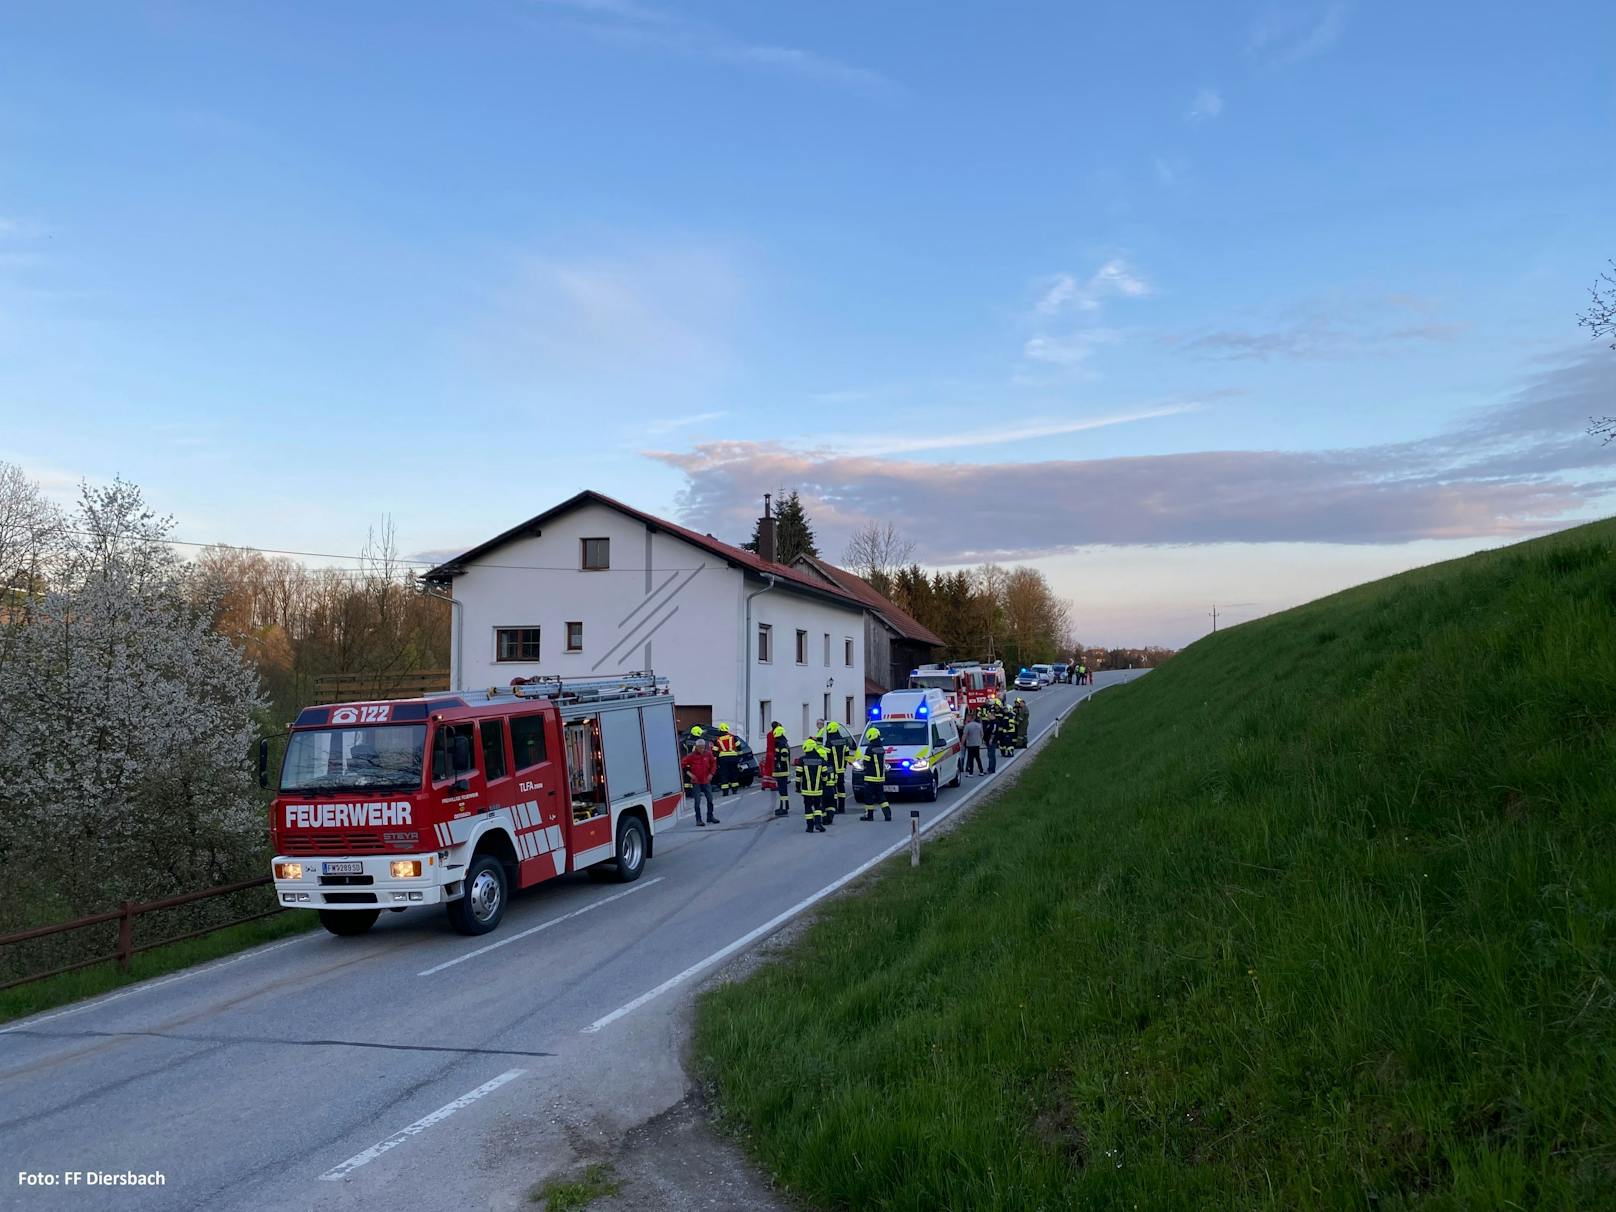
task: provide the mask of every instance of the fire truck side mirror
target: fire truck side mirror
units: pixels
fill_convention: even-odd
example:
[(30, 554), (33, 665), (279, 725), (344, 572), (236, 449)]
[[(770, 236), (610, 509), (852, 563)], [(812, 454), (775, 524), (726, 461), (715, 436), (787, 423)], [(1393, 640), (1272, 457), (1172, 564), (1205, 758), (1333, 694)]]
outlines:
[(258, 783), (262, 789), (268, 787), (269, 741), (267, 737), (260, 739), (258, 747)]

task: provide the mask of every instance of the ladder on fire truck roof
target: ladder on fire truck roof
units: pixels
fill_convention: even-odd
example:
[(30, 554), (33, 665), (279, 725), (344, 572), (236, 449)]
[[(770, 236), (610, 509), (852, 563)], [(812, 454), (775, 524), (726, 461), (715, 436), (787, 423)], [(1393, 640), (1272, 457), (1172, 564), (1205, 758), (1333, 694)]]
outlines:
[[(503, 699), (547, 699), (559, 706), (578, 704), (600, 704), (635, 699), (670, 695), (669, 680), (648, 670), (595, 678), (570, 678), (559, 675), (537, 675), (505, 687), (490, 687), (486, 692), (487, 701), (499, 701)], [(478, 692), (453, 691), (427, 697), (451, 697), (468, 698)]]

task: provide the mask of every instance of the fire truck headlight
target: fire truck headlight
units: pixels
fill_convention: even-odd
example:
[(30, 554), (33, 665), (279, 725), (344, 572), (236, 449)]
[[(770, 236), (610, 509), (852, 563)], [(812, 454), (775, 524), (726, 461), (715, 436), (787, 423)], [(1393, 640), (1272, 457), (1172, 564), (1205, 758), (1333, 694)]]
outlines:
[(396, 860), (391, 862), (390, 867), (391, 877), (395, 879), (415, 878), (421, 876), (422, 866), (421, 860)]
[(275, 863), (275, 878), (285, 880), (301, 880), (303, 876), (303, 865), (297, 862)]

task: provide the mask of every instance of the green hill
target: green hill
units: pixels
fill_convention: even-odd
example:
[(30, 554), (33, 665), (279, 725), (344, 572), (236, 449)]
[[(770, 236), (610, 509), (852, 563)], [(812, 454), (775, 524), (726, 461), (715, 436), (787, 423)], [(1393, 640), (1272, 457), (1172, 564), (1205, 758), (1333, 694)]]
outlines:
[(816, 1205), (861, 1209), (1616, 1208), (1616, 523), (1606, 522), (1377, 582), (1203, 639), (1151, 674), (1083, 706), (1012, 790), (929, 848), (922, 868), (889, 867), (867, 892), (832, 906), (785, 959), (703, 998), (696, 1047), (726, 1117), (784, 1183)]

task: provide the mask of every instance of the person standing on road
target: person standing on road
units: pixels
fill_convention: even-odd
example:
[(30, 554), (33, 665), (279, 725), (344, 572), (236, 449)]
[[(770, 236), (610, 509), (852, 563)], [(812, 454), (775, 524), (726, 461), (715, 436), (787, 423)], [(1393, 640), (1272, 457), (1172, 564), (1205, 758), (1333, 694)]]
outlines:
[(1030, 709), (1025, 698), (1017, 699), (1014, 711), (1014, 724), (1015, 744), (1018, 749), (1025, 749), (1028, 745), (1028, 740)]
[(804, 742), (801, 756), (798, 760), (795, 771), (799, 791), (802, 795), (806, 833), (825, 832), (823, 821), (823, 797), (829, 766), (820, 753), (820, 747), (811, 737)]
[(981, 752), (984, 736), (984, 730), (980, 719), (974, 715), (966, 722), (961, 736), (966, 749), (966, 761), (964, 773), (980, 775), (984, 773)]
[(830, 793), (827, 798), (826, 813), (827, 823), (833, 823), (835, 814), (845, 812), (846, 786), (846, 772), (854, 742), (849, 733), (834, 719), (826, 723), (820, 742), (831, 764), (830, 777)]
[(782, 724), (775, 720), (771, 726), (773, 761), (771, 773), (776, 785), (778, 801), (774, 816), (789, 816), (789, 796), (791, 784), (791, 745)]
[(721, 798), (739, 793), (739, 748), (735, 737), (726, 723), (719, 723), (716, 744), (718, 776), (721, 787)]
[(987, 771), (989, 775), (996, 773), (997, 763), (999, 720), (998, 699), (995, 695), (983, 708), (981, 714), (985, 742), (987, 749)]
[(881, 742), (879, 728), (872, 726), (866, 730), (863, 763), (866, 809), (860, 820), (866, 822), (873, 822), (875, 808), (879, 805), (885, 821), (892, 821), (891, 808), (886, 796), (884, 783), (887, 773), (886, 752)]
[(1002, 756), (1006, 761), (1013, 757), (1015, 748), (1015, 735), (1014, 712), (1011, 706), (1007, 704), (1000, 710), (997, 734), (998, 746)]
[[(716, 763), (705, 740), (698, 740), (691, 752), (683, 757), (681, 764), (688, 785), (692, 787), (692, 794), (696, 825), (702, 826), (706, 823), (720, 824), (713, 811), (712, 783), (716, 767)], [(703, 822), (701, 805), (704, 796), (707, 807), (707, 821)]]

